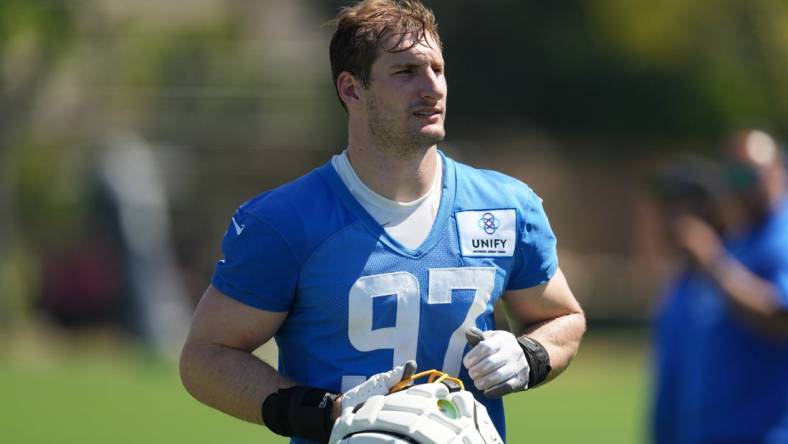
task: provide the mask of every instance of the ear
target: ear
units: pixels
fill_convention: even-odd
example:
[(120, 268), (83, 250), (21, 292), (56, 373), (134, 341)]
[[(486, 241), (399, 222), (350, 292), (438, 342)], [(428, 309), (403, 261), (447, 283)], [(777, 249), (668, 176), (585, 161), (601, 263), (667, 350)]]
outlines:
[(347, 71), (342, 71), (337, 78), (337, 88), (340, 98), (345, 104), (347, 108), (353, 108), (357, 106), (363, 96), (364, 90), (363, 86), (357, 78)]

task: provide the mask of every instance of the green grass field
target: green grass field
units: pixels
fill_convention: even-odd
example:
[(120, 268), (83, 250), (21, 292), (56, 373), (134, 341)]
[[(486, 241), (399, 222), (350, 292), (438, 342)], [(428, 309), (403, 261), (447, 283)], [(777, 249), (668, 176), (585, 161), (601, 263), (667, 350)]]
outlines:
[[(11, 444), (34, 443), (190, 443), (283, 443), (287, 441), (270, 433), (263, 427), (248, 424), (212, 410), (193, 400), (180, 385), (176, 365), (157, 360), (117, 340), (95, 337), (64, 340), (56, 335), (0, 334), (0, 442)], [(590, 333), (587, 337), (579, 355), (565, 374), (545, 387), (507, 398), (508, 443), (637, 443), (645, 441), (643, 435), (647, 388), (646, 350), (642, 335)]]

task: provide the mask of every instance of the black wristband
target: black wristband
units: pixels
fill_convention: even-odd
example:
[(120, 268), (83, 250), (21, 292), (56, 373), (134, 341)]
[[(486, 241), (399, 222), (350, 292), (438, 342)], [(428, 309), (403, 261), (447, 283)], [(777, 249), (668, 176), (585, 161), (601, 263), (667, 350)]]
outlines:
[(519, 344), (523, 351), (530, 368), (528, 388), (533, 388), (545, 380), (551, 370), (549, 356), (545, 348), (537, 341), (527, 336), (522, 336), (517, 338)]
[(268, 396), (262, 404), (262, 413), (263, 421), (270, 430), (280, 435), (299, 437), (321, 443), (327, 443), (333, 426), (331, 415), (334, 402), (339, 395), (320, 389), (304, 386), (296, 386), (290, 388), (282, 389)]

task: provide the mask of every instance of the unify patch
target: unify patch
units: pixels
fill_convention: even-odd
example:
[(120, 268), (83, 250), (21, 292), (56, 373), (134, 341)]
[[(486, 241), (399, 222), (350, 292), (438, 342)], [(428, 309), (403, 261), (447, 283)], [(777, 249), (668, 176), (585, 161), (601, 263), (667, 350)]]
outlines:
[(457, 212), (456, 216), (462, 255), (468, 257), (476, 256), (491, 257), (511, 257), (514, 253), (516, 238), (516, 211), (512, 209), (498, 209), (496, 210), (478, 210)]

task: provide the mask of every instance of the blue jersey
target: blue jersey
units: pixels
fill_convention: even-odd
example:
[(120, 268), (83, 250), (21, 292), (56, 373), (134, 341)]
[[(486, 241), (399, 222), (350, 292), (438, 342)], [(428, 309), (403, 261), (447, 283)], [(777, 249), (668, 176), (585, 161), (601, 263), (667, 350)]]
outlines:
[(388, 235), (354, 198), (329, 163), (288, 184), (265, 193), (243, 204), (235, 213), (222, 244), (224, 258), (218, 262), (211, 283), (223, 293), (257, 309), (290, 313), (275, 337), (279, 350), (279, 372), (298, 383), (339, 392), (349, 389), (373, 375), (415, 358), (421, 370), (438, 369), (461, 378), (488, 410), (502, 437), (505, 431), (502, 401), (488, 399), (476, 391), (460, 360), (468, 350), (464, 330), (474, 325), (483, 330), (495, 329), (492, 307), (505, 291), (528, 288), (549, 281), (557, 268), (556, 243), (538, 196), (523, 183), (496, 172), (474, 169), (455, 162), (441, 154), (443, 169), (441, 204), (429, 236), (417, 249), (407, 248)]
[[(661, 444), (750, 443), (788, 444), (788, 342), (766, 338), (738, 317), (717, 286), (702, 274), (687, 272), (676, 281), (657, 322), (657, 388), (654, 423), (655, 442)], [(727, 242), (728, 251), (754, 273), (773, 284), (779, 291), (780, 303), (788, 309), (788, 205), (784, 204), (766, 222), (743, 236)]]

